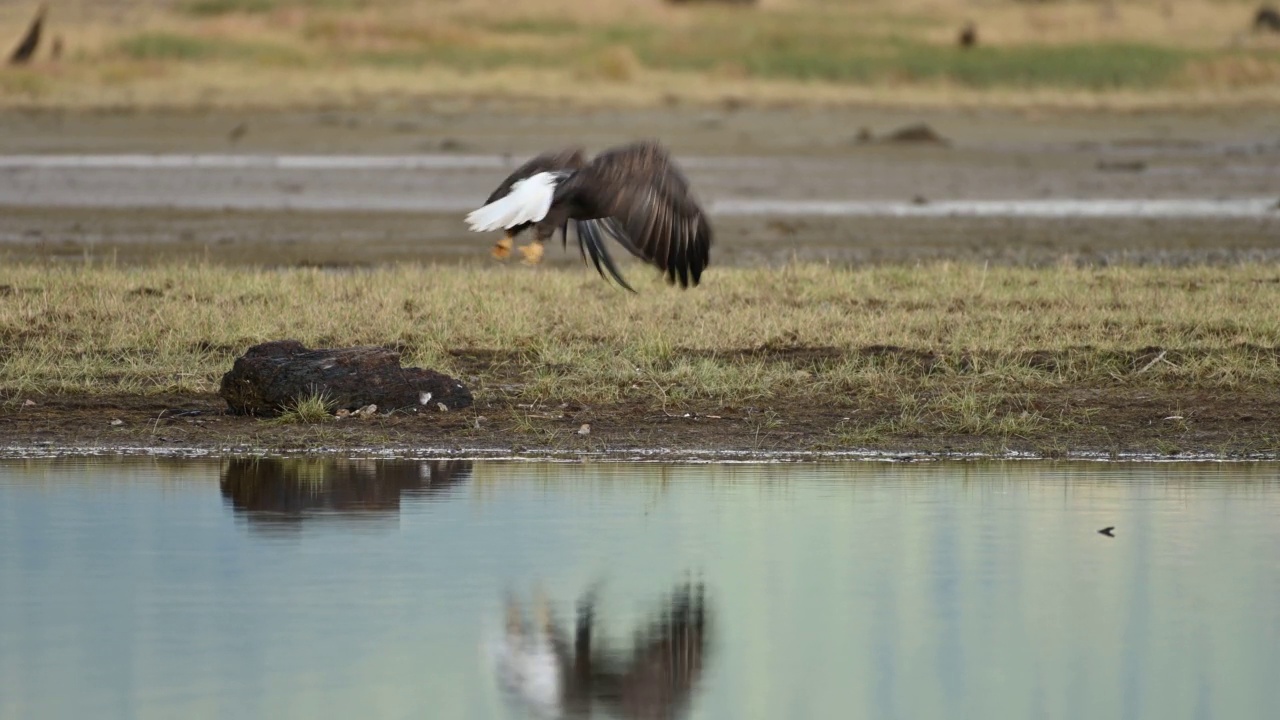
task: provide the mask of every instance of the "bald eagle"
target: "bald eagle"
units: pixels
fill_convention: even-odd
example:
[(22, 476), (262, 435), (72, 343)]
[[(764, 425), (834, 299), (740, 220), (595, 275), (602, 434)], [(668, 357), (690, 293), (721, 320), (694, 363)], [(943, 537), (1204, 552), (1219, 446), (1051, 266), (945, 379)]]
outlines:
[(530, 245), (519, 249), (530, 264), (541, 261), (544, 242), (560, 229), (563, 243), (567, 246), (569, 222), (573, 222), (584, 263), (588, 256), (602, 277), (611, 277), (626, 289), (635, 292), (622, 277), (604, 243), (610, 237), (637, 257), (663, 271), (669, 284), (679, 283), (682, 288), (698, 285), (708, 263), (713, 234), (705, 213), (692, 196), (688, 182), (662, 146), (650, 140), (607, 150), (588, 162), (580, 148), (538, 155), (515, 170), (488, 198), (484, 206), (470, 213), (466, 219), (472, 231), (481, 232), (503, 229), (507, 232), (492, 251), (500, 260), (508, 257), (516, 235), (532, 227), (535, 235)]

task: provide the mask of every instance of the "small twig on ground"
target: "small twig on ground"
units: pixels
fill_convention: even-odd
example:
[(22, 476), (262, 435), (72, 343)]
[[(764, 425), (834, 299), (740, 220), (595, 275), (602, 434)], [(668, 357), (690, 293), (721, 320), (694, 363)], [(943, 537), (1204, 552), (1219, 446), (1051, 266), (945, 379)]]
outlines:
[(1134, 373), (1136, 375), (1141, 374), (1145, 372), (1162, 361), (1165, 357), (1167, 353), (1167, 350), (1161, 350), (1155, 358), (1150, 361)]

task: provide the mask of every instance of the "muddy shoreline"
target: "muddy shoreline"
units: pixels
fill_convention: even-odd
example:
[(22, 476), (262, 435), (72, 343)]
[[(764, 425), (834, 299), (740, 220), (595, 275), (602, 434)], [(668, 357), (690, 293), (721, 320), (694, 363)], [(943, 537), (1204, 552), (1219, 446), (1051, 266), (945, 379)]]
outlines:
[[(412, 453), (427, 450), (463, 455), (630, 457), (646, 453), (659, 457), (717, 457), (719, 453), (753, 459), (791, 453), (807, 457), (863, 452), (888, 456), (936, 456), (1133, 457), (1255, 459), (1280, 457), (1280, 397), (1248, 391), (1215, 392), (1143, 388), (1063, 388), (1036, 398), (1037, 409), (1048, 416), (1084, 411), (1087, 422), (1014, 436), (883, 433), (873, 441), (849, 442), (847, 436), (893, 416), (896, 410), (881, 401), (849, 399), (825, 405), (807, 397), (774, 397), (766, 406), (740, 406), (706, 402), (673, 407), (642, 403), (529, 407), (481, 393), (474, 408), (444, 413), (380, 415), (368, 420), (342, 419), (313, 425), (289, 424), (227, 414), (226, 404), (214, 394), (151, 396), (43, 397), (33, 406), (13, 408), (0, 419), (1, 455), (73, 448), (215, 454), (252, 452), (319, 453), (369, 451)], [(588, 436), (578, 432), (584, 423), (591, 427)]]

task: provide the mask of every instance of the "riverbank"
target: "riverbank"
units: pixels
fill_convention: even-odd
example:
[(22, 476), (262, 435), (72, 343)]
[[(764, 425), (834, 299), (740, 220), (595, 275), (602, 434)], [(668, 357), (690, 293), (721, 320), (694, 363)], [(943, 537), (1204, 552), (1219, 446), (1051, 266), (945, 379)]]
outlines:
[[(1238, 455), (1276, 452), (1280, 442), (1280, 318), (1280, 281), (1272, 263), (1211, 267), (1021, 268), (944, 262), (854, 269), (809, 264), (753, 268), (712, 268), (699, 289), (679, 293), (634, 264), (625, 270), (640, 295), (623, 294), (586, 269), (406, 265), (369, 270), (250, 270), (199, 264), (140, 268), (16, 266), (0, 270), (0, 334), (5, 352), (0, 384), (4, 400), (0, 432), (10, 445), (311, 448), (511, 448), (550, 451), (608, 448), (750, 451), (804, 450), (1027, 451), (1053, 456), (1074, 452)], [(472, 388), (477, 404), (464, 410), (289, 423), (227, 416), (215, 388), (234, 358), (255, 342), (288, 337), (315, 347), (386, 345), (401, 350), (405, 363), (449, 372)]]

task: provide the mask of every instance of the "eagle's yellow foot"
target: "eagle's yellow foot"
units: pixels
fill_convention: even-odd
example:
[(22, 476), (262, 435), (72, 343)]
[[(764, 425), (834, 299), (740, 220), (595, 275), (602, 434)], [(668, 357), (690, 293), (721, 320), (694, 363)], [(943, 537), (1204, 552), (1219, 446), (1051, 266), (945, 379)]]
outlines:
[(499, 260), (505, 260), (509, 257), (513, 244), (513, 238), (508, 235), (496, 243), (492, 250), (493, 257)]
[(518, 248), (523, 257), (526, 264), (535, 265), (541, 262), (544, 252), (544, 247), (542, 243), (536, 241), (524, 246)]

